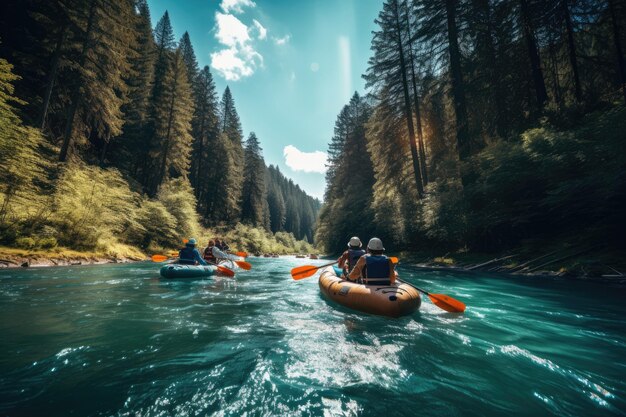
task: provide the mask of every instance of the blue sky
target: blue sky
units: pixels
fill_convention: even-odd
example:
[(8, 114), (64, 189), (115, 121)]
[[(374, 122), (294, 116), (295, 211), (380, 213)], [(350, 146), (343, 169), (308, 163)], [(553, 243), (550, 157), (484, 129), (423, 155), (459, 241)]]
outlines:
[(154, 25), (168, 9), (177, 40), (185, 31), (189, 32), (200, 66), (210, 65), (220, 96), (227, 85), (231, 87), (246, 139), (251, 130), (256, 133), (261, 143), (266, 163), (277, 165), (286, 176), (291, 178), (310, 194), (321, 199), (325, 187), (323, 165), (328, 143), (332, 136), (336, 116), (355, 91), (364, 92), (364, 83), (361, 76), (365, 71), (370, 53), (371, 31), (375, 29), (374, 21), (382, 5), (381, 0), (148, 0)]

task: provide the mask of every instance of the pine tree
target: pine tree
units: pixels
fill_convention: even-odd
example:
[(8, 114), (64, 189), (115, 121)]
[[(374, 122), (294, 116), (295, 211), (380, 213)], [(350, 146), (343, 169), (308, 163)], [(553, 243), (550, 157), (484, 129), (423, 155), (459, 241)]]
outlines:
[(185, 62), (187, 70), (187, 77), (191, 86), (192, 86), (192, 90), (196, 91), (195, 85), (197, 77), (199, 72), (199, 68), (197, 60), (188, 32), (185, 32), (179, 42), (179, 47), (182, 53), (184, 62)]
[(42, 181), (45, 177), (44, 169), (45, 165), (44, 160), (39, 153), (42, 140), (40, 132), (36, 129), (24, 126), (12, 104), (26, 104), (13, 96), (14, 92), (13, 83), (20, 78), (12, 73), (12, 66), (5, 59), (0, 59), (0, 213), (0, 225), (4, 225), (13, 203), (24, 206), (33, 203), (33, 194), (38, 194), (34, 181)]
[(211, 73), (207, 65), (198, 74), (195, 90), (196, 105), (192, 125), (192, 134), (194, 141), (192, 149), (190, 173), (190, 180), (197, 198), (199, 211), (203, 216), (205, 223), (209, 224), (211, 216), (209, 212), (215, 198), (212, 187), (218, 179), (214, 168), (215, 158), (218, 154), (220, 137), (218, 107), (218, 99)]
[(520, 16), (523, 35), (527, 46), (533, 81), (535, 90), (537, 107), (541, 110), (544, 106), (548, 99), (541, 64), (541, 60), (535, 36), (533, 17), (530, 0), (520, 0)]
[(383, 8), (375, 22), (379, 25), (380, 30), (373, 33), (372, 48), (374, 55), (370, 58), (368, 70), (365, 76), (367, 87), (373, 87), (378, 91), (386, 86), (393, 86), (392, 90), (404, 104), (398, 109), (403, 112), (408, 132), (408, 140), (410, 145), (413, 164), (413, 175), (420, 198), (423, 194), (424, 183), (416, 139), (413, 117), (413, 113), (409, 90), (409, 82), (407, 61), (408, 55), (406, 29), (406, 18), (403, 13), (406, 9), (401, 8), (398, 0), (388, 0), (383, 4)]
[(152, 31), (149, 8), (146, 0), (138, 0), (136, 6), (137, 12), (134, 22), (136, 36), (133, 45), (133, 53), (130, 58), (132, 68), (127, 81), (129, 88), (129, 102), (122, 107), (125, 117), (124, 133), (115, 143), (120, 149), (117, 155), (113, 158), (118, 166), (126, 167), (134, 176), (138, 175), (140, 169), (143, 165), (148, 146), (148, 126), (150, 119), (150, 101), (152, 94), (154, 77), (155, 57), (155, 43)]
[(187, 70), (183, 59), (181, 50), (177, 49), (172, 57), (172, 64), (162, 79), (163, 92), (160, 96), (161, 100), (154, 104), (154, 120), (155, 134), (153, 138), (150, 153), (152, 173), (149, 189), (151, 195), (155, 195), (163, 182), (170, 177), (186, 177), (189, 166), (189, 159), (192, 141), (191, 132), (191, 122), (193, 111), (193, 102), (191, 89), (187, 79)]
[(127, 93), (127, 87), (124, 78), (129, 71), (128, 57), (129, 53), (128, 48), (134, 35), (133, 21), (134, 5), (133, 0), (123, 0), (113, 3), (102, 0), (89, 0), (82, 11), (82, 17), (79, 12), (75, 15), (83, 18), (75, 24), (85, 28), (80, 41), (80, 53), (75, 64), (76, 74), (73, 85), (59, 159), (62, 162), (66, 160), (74, 138), (78, 135), (79, 129), (97, 137), (106, 145), (111, 137), (119, 135), (124, 121), (121, 107)]
[(154, 30), (154, 36), (155, 44), (154, 57), (153, 83), (149, 103), (149, 117), (145, 129), (145, 137), (142, 147), (143, 151), (140, 160), (141, 166), (136, 168), (137, 175), (144, 186), (151, 194), (155, 193), (153, 176), (155, 171), (154, 163), (151, 159), (151, 153), (154, 148), (159, 146), (157, 137), (158, 131), (157, 122), (160, 120), (163, 104), (167, 99), (164, 95), (166, 94), (165, 77), (171, 69), (172, 63), (172, 57), (175, 47), (174, 36), (170, 21), (168, 12), (166, 11), (157, 24)]
[(225, 154), (220, 158), (223, 164), (222, 168), (225, 175), (221, 177), (220, 182), (221, 205), (224, 211), (223, 219), (228, 223), (236, 222), (240, 217), (240, 203), (242, 190), (243, 176), (243, 152), (242, 141), (243, 135), (240, 120), (236, 110), (234, 101), (229, 87), (226, 87), (222, 99), (220, 106), (220, 119), (222, 136), (224, 141)]
[(269, 214), (270, 229), (274, 234), (284, 229), (286, 210), (285, 202), (279, 184), (278, 179), (281, 175), (279, 170), (272, 165), (270, 165), (266, 171), (266, 177), (267, 199)]
[(265, 219), (264, 219), (267, 203), (265, 181), (265, 165), (257, 137), (252, 131), (246, 142), (244, 154), (244, 162), (241, 213), (241, 221), (246, 224), (250, 224), (256, 227), (264, 227)]
[[(369, 106), (356, 92), (340, 114), (335, 125), (335, 134), (346, 135), (342, 138), (334, 137), (331, 143), (335, 144), (334, 152), (335, 158), (330, 163), (334, 172), (331, 183), (327, 184), (326, 196), (332, 199), (325, 198), (326, 203), (321, 210), (315, 240), (325, 245), (326, 249), (334, 252), (344, 247), (346, 239), (353, 235), (369, 236), (373, 228), (374, 218), (370, 209), (371, 203), (372, 187), (374, 183), (374, 175), (371, 158), (368, 152), (365, 134), (365, 125), (371, 113)], [(290, 210), (288, 203), (286, 227), (290, 226), (296, 220)]]

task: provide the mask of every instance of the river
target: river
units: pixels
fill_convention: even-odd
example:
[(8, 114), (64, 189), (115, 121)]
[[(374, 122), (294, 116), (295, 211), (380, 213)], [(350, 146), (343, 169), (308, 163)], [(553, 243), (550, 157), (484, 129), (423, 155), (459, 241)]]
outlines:
[[(403, 278), (429, 291), (448, 294), (467, 303), (465, 315), (449, 314), (424, 300), (420, 311), (406, 318), (390, 319), (365, 315), (337, 307), (321, 297), (316, 277), (293, 282), (288, 271), (306, 260), (292, 258), (268, 259), (248, 258), (254, 269), (238, 272), (236, 279), (216, 278), (189, 281), (160, 279), (156, 263), (0, 270), (0, 416), (201, 416), (275, 415), (279, 416), (510, 415), (626, 415), (626, 287), (569, 280), (458, 275), (398, 268)], [(319, 265), (326, 261), (307, 261)]]

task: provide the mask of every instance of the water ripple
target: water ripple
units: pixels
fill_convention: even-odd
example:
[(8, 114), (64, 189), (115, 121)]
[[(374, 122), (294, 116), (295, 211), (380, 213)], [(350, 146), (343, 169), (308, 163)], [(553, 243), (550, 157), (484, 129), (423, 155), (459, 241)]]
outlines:
[(153, 263), (103, 266), (0, 271), (0, 335), (0, 415), (197, 416), (283, 416), (478, 415), (626, 415), (626, 384), (622, 375), (626, 372), (626, 328), (623, 323), (625, 289), (595, 283), (514, 279), (496, 276), (457, 276), (442, 272), (425, 273), (401, 269), (402, 277), (430, 291), (449, 294), (469, 304), (465, 315), (446, 313), (425, 299), (419, 312), (397, 320), (360, 314), (333, 304), (321, 297), (315, 278), (293, 282), (288, 271), (304, 262), (320, 265), (327, 261), (251, 258), (252, 271), (238, 271), (237, 279), (161, 280)]

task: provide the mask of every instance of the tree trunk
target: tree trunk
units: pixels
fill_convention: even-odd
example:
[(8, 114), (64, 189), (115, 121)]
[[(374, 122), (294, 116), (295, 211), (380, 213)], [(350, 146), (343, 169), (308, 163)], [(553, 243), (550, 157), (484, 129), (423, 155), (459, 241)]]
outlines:
[[(81, 99), (81, 87), (83, 83), (82, 76), (79, 74), (72, 97), (70, 109), (68, 113), (62, 146), (60, 151), (59, 158), (59, 162), (66, 162), (68, 151), (71, 143), (71, 139), (73, 131), (74, 118)], [(96, 0), (92, 0), (90, 5), (88, 22), (85, 34), (85, 40), (82, 48), (80, 60), (80, 66), (79, 71), (83, 71), (86, 61), (86, 56), (90, 46), (90, 42), (91, 34), (95, 18)]]
[(104, 143), (101, 150), (99, 158), (99, 162), (101, 167), (104, 167), (104, 163), (110, 140), (110, 138), (108, 134), (107, 135), (104, 139)]
[[(168, 114), (168, 120), (167, 131), (165, 141), (165, 148), (159, 171), (156, 182), (153, 189), (153, 195), (156, 195), (159, 187), (162, 183), (165, 177), (167, 166), (167, 159), (169, 155), (170, 147), (171, 136), (171, 132), (174, 116), (174, 110), (176, 98), (176, 93), (178, 84), (178, 80), (179, 74), (175, 74), (175, 78), (171, 90), (171, 99)], [(175, 71), (179, 71), (179, 68), (174, 68)]]
[(573, 25), (570, 14), (567, 0), (561, 0), (561, 6), (566, 27), (568, 46), (570, 63), (574, 80), (575, 94), (576, 102), (581, 103), (582, 101), (582, 92), (578, 70), (576, 52), (575, 46)]
[(558, 63), (556, 55), (554, 43), (552, 39), (550, 41), (549, 48), (551, 64), (551, 72), (554, 91), (555, 99), (559, 112), (562, 108), (563, 103), (560, 85), (558, 78)]
[(620, 34), (619, 22), (616, 15), (615, 5), (614, 0), (608, 0), (608, 3), (612, 21), (613, 32), (614, 40), (616, 51), (618, 64), (619, 74), (623, 96), (626, 102), (626, 71), (623, 54), (623, 50), (621, 45)]
[(470, 156), (470, 150), (468, 122), (461, 63), (461, 55), (458, 42), (458, 32), (455, 18), (457, 0), (446, 0), (446, 8), (450, 62), (450, 74), (455, 111), (457, 136), (457, 149), (461, 162)]
[(401, 33), (401, 28), (399, 19), (398, 0), (394, 0), (394, 14), (396, 25), (397, 45), (400, 56), (400, 63), (402, 79), (402, 84), (404, 96), (405, 110), (405, 114), (408, 129), (410, 146), (416, 186), (418, 198), (422, 198), (424, 192), (420, 166), (419, 165), (419, 158), (415, 140), (415, 134), (411, 106), (408, 89), (408, 85)]
[(38, 125), (42, 131), (44, 129), (50, 100), (53, 88), (57, 75), (60, 62), (61, 52), (64, 44), (67, 37), (68, 27), (67, 23), (65, 23), (60, 30), (55, 49), (51, 58), (51, 65), (46, 84), (46, 89), (43, 98), (43, 103)]
[(540, 56), (536, 43), (533, 30), (529, 5), (527, 0), (520, 0), (521, 8), (522, 26), (525, 40), (526, 40), (531, 67), (532, 74), (538, 106), (540, 110), (543, 108), (547, 100), (547, 93), (541, 67)]
[(421, 174), (424, 186), (428, 184), (428, 178), (424, 143), (423, 138), (423, 132), (419, 102), (414, 64), (413, 47), (412, 36), (410, 28), (408, 1), (405, 3), (407, 14), (407, 33), (409, 41), (409, 56), (411, 67), (411, 77), (413, 93), (413, 100), (414, 102), (417, 134), (420, 166), (421, 170)]
[[(485, 69), (490, 83), (493, 83), (493, 93), (495, 120), (495, 133), (504, 138), (508, 129), (505, 110), (505, 103), (500, 72), (498, 68), (498, 59), (494, 42), (494, 32), (490, 1), (488, 0), (477, 0), (475, 4), (478, 8), (480, 13), (483, 17), (485, 26), (481, 37), (479, 38), (484, 48), (485, 54), (484, 58), (487, 65)], [(493, 130), (488, 133), (494, 133)]]

